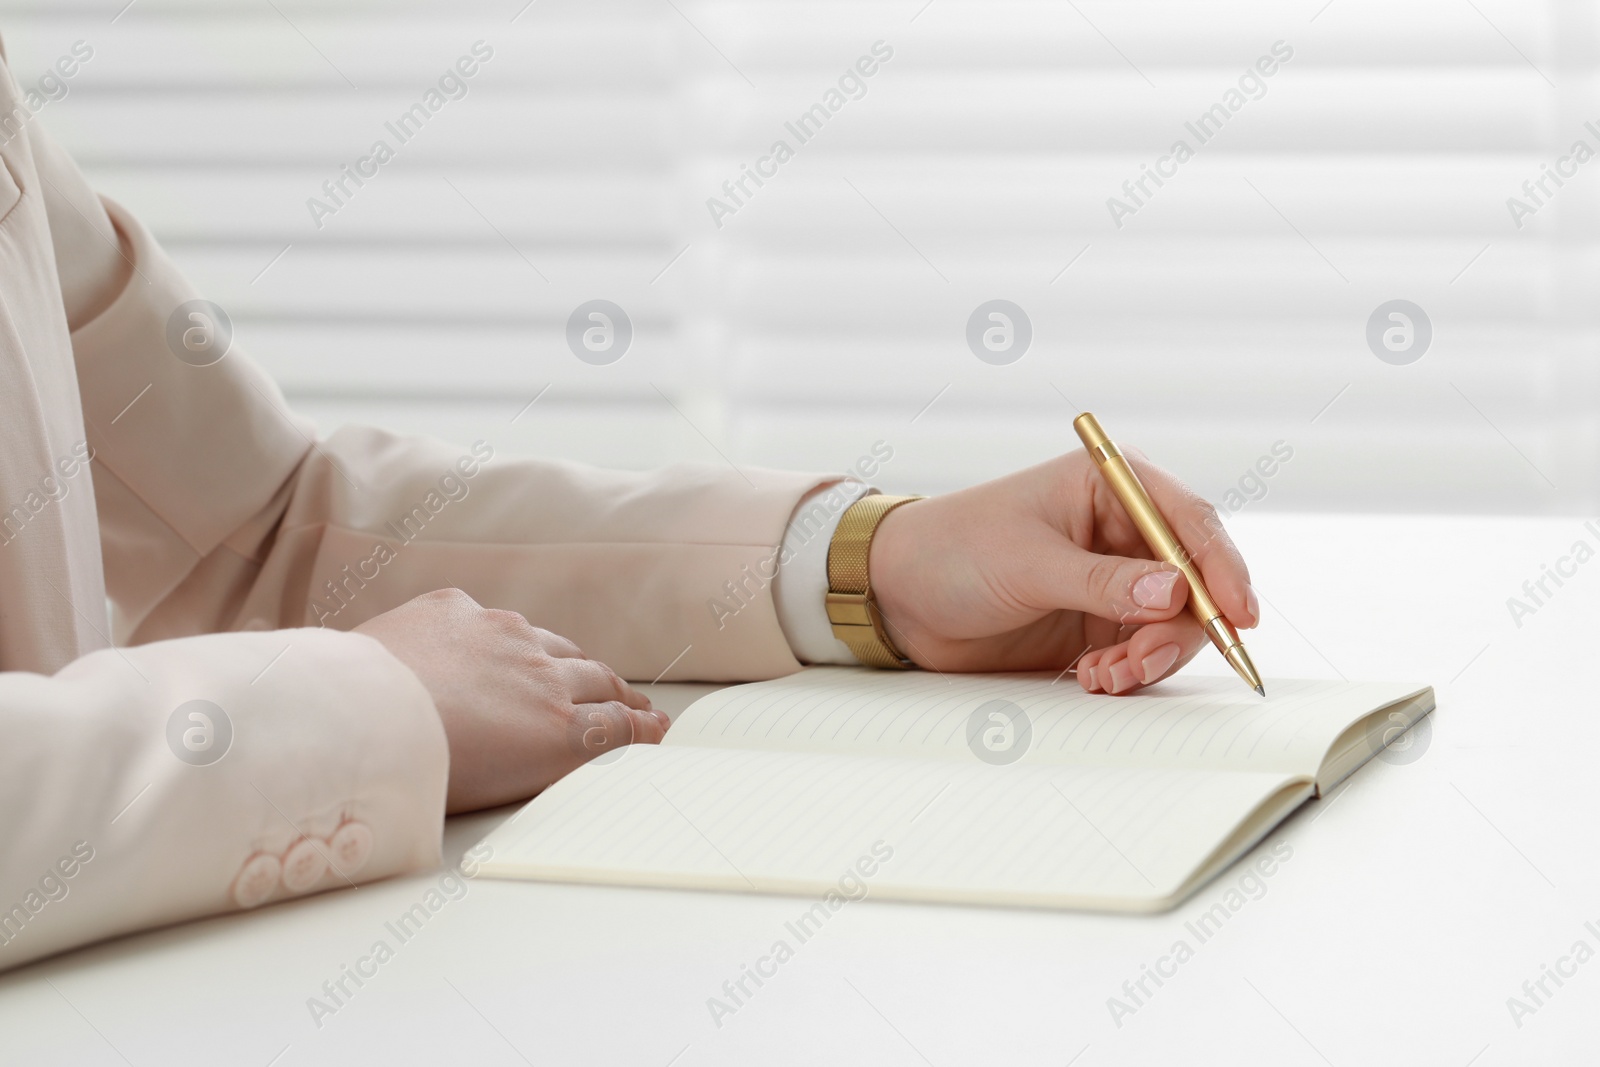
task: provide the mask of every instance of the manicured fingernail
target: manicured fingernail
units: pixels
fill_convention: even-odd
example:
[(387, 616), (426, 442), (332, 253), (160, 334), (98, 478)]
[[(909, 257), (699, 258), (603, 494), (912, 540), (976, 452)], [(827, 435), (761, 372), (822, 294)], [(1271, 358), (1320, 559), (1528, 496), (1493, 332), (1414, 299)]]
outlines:
[(1093, 691), (1095, 687), (1094, 667), (1078, 667), (1077, 675), (1082, 686), (1086, 691)]
[(1132, 670), (1127, 661), (1123, 660), (1112, 665), (1110, 669), (1110, 681), (1107, 687), (1108, 691), (1114, 694), (1134, 686), (1137, 682)]
[(1259, 624), (1260, 618), (1260, 611), (1258, 598), (1252, 587), (1247, 586), (1247, 610), (1251, 618), (1253, 624)]
[(1180, 654), (1180, 646), (1175, 643), (1169, 643), (1159, 647), (1150, 653), (1142, 661), (1141, 668), (1142, 682), (1147, 685), (1153, 683), (1171, 669)]
[(1173, 588), (1178, 575), (1177, 571), (1162, 570), (1148, 573), (1137, 580), (1132, 590), (1132, 599), (1142, 607), (1157, 610), (1165, 610), (1171, 606)]

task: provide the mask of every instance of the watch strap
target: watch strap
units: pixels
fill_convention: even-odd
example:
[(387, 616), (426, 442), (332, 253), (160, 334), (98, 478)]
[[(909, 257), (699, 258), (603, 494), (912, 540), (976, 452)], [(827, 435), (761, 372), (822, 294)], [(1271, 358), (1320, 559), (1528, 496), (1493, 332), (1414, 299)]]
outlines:
[(916, 666), (895, 648), (871, 591), (869, 568), (871, 542), (881, 521), (895, 508), (924, 498), (917, 496), (894, 496), (874, 494), (860, 499), (850, 506), (841, 517), (829, 544), (827, 612), (834, 634), (862, 664), (881, 668), (908, 669)]

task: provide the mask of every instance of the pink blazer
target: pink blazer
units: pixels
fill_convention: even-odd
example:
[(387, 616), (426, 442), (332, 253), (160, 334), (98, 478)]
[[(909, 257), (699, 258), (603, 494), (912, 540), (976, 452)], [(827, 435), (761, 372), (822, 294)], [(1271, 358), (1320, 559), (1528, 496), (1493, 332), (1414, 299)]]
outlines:
[[(457, 446), (354, 427), (320, 441), (236, 342), (209, 366), (188, 345), (206, 339), (182, 305), (199, 297), (144, 228), (118, 204), (104, 202), (134, 272), (106, 311), (69, 333), (60, 274), (42, 190), (83, 180), (75, 171), (55, 173), (26, 122), (0, 149), (0, 738), (0, 969), (100, 938), (437, 864), (448, 764), (445, 737), (427, 691), (378, 641), (343, 631), (422, 592), (455, 584), (486, 605), (515, 609), (634, 679), (652, 679), (677, 658), (671, 679), (753, 680), (798, 669), (766, 590), (720, 628), (706, 602), (770, 556), (797, 501), (828, 476), (687, 466), (641, 475), (512, 457), (487, 442)], [(16, 82), (0, 63), (0, 116), (21, 114)]]

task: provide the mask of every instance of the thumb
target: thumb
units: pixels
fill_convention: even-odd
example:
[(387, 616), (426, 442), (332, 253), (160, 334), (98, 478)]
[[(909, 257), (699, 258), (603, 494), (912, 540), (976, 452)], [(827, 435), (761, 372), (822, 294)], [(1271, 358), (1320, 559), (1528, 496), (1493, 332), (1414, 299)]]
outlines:
[(1105, 555), (1068, 544), (1048, 576), (1046, 593), (1055, 607), (1079, 611), (1126, 625), (1140, 625), (1172, 619), (1183, 611), (1189, 594), (1186, 580), (1176, 568), (1160, 561)]

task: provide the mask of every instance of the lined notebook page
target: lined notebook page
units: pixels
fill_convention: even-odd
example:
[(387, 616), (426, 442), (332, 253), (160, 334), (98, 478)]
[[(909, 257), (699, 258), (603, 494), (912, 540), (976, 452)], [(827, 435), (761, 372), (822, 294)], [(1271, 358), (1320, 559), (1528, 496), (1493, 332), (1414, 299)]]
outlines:
[[(1309, 784), (1287, 775), (1131, 768), (962, 764), (875, 756), (635, 745), (607, 761), (591, 763), (562, 779), (486, 839), (493, 855), (481, 868), (487, 876), (809, 894), (863, 882), (869, 895), (889, 898), (1144, 910), (1167, 906), (1210, 854), (1269, 798), (1295, 803), (1310, 793)], [(858, 877), (863, 857), (879, 861), (871, 877)]]
[[(697, 701), (671, 728), (664, 744), (822, 752), (857, 752), (974, 761), (968, 737), (976, 712), (995, 701), (1006, 701), (1024, 711), (1030, 735), (1021, 763), (1230, 768), (1315, 776), (1330, 746), (1352, 723), (1426, 688), (1408, 684), (1271, 679), (1265, 700), (1233, 678), (1185, 677), (1166, 681), (1130, 697), (1084, 693), (1072, 678), (1045, 674), (942, 675), (930, 672), (888, 672), (854, 668), (813, 668), (784, 678), (720, 690)], [(976, 721), (1004, 729), (1004, 723), (984, 712)], [(1000, 743), (1010, 745), (1018, 727), (1013, 719), (1011, 735), (999, 734)]]

